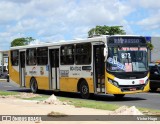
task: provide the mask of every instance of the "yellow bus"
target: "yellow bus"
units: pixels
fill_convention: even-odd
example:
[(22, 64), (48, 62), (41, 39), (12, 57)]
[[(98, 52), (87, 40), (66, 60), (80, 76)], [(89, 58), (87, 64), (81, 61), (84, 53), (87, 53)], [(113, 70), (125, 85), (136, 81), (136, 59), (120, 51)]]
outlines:
[(101, 36), (77, 40), (53, 43), (47, 43), (36, 45), (29, 45), (25, 46), (11, 47), (10, 52), (9, 73), (10, 77), (10, 81), (17, 83), (22, 87), (30, 88), (33, 93), (36, 93), (39, 89), (48, 90), (70, 92), (80, 92), (82, 98), (89, 98), (90, 94), (113, 94), (117, 98), (122, 98), (126, 94), (131, 94), (143, 92), (147, 92), (149, 89), (149, 78), (147, 50), (147, 44), (145, 38), (141, 36), (115, 35), (111, 36)]

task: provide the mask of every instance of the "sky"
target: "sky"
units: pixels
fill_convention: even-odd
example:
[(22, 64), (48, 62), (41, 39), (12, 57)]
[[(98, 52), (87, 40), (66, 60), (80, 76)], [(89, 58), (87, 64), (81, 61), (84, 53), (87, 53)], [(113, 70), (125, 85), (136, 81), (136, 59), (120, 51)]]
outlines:
[(97, 25), (117, 26), (123, 26), (123, 28), (127, 34), (132, 35), (156, 36), (160, 36), (160, 0), (0, 0), (0, 50), (10, 50), (10, 44), (15, 38), (26, 37), (31, 37), (35, 39), (35, 43), (38, 42), (58, 42), (61, 40), (70, 40), (78, 38), (87, 38), (89, 30)]

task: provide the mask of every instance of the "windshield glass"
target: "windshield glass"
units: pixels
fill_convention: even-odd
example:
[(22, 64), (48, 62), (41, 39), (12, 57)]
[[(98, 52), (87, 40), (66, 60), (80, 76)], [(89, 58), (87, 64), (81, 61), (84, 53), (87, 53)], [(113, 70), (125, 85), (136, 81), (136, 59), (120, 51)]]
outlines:
[(148, 70), (147, 55), (147, 48), (145, 47), (120, 47), (122, 48), (116, 47), (109, 47), (108, 50), (107, 67), (107, 68), (109, 71), (118, 72), (139, 72), (146, 71)]

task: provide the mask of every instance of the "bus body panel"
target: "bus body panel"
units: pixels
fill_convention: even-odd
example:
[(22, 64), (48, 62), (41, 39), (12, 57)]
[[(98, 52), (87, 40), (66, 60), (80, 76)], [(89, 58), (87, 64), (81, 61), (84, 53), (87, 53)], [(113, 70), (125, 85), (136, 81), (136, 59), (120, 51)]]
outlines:
[(10, 67), (9, 70), (9, 74), (11, 81), (20, 85), (20, 83), (19, 78), (20, 80), (19, 73), (19, 67), (12, 66), (8, 66)]
[(26, 76), (25, 79), (26, 83), (25, 81), (26, 85), (26, 88), (30, 88), (30, 84), (31, 76)]
[(41, 75), (40, 77), (36, 77), (36, 78), (38, 85), (38, 89), (47, 90), (49, 90), (49, 81), (48, 77), (43, 77), (45, 76), (42, 77)]
[[(49, 90), (49, 82), (48, 84), (49, 80), (48, 77), (42, 76), (44, 77), (40, 76), (36, 76), (34, 77), (36, 80), (38, 85), (38, 89), (47, 90)], [(26, 76), (26, 88), (30, 88), (30, 81), (33, 76)]]
[(38, 85), (38, 89), (42, 89), (49, 90), (49, 82), (48, 75), (48, 71), (46, 66), (26, 66), (26, 78), (25, 76), (26, 83), (26, 87), (29, 88), (30, 88), (30, 81), (33, 76), (36, 80)]
[(147, 85), (144, 87), (143, 92), (148, 92), (150, 89), (150, 80), (149, 80)]
[[(71, 77), (73, 78), (69, 77), (70, 78), (62, 77), (61, 77), (60, 80), (60, 91), (74, 92), (78, 92), (77, 86), (78, 84), (78, 80), (79, 82), (80, 78)], [(93, 80), (93, 78), (82, 78), (85, 79), (87, 83), (89, 88), (89, 92), (92, 93), (94, 93)]]
[(60, 91), (73, 92), (77, 92), (77, 85), (78, 79), (69, 77), (70, 78), (65, 77), (61, 77), (60, 80)]

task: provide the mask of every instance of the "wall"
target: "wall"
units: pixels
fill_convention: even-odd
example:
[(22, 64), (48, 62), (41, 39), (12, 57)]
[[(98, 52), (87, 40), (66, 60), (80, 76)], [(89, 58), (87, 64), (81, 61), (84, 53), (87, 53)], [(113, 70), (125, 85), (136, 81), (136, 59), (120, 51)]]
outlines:
[(152, 43), (154, 47), (152, 51), (151, 52), (151, 62), (156, 62), (154, 61), (160, 60), (160, 37), (152, 37), (151, 39), (151, 43)]

